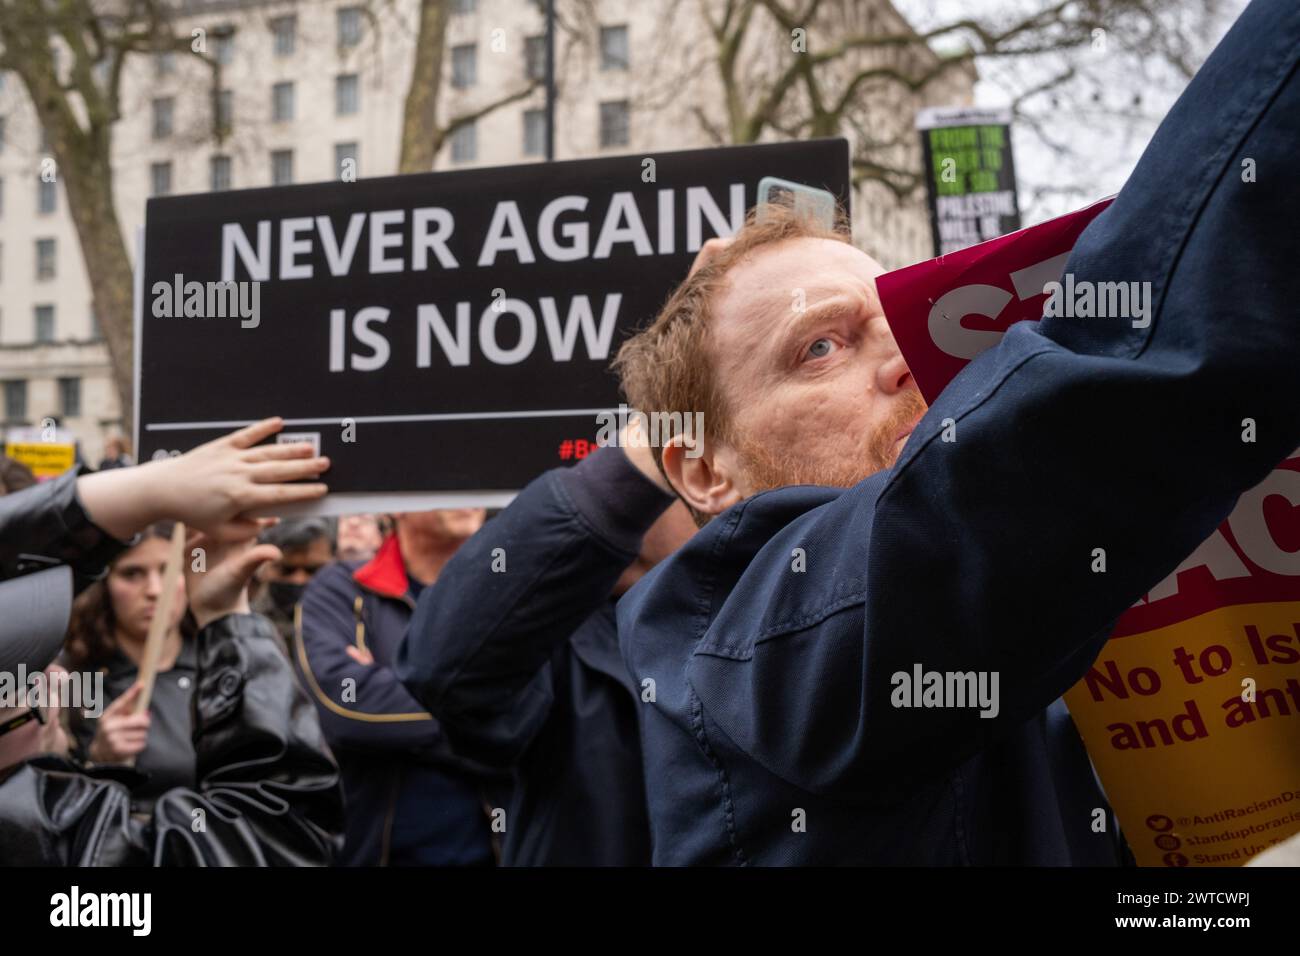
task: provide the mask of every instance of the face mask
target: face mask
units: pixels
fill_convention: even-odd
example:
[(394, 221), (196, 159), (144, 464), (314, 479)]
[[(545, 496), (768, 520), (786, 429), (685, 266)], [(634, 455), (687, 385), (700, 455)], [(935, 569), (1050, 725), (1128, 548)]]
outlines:
[(306, 585), (287, 582), (268, 582), (268, 593), (272, 602), (278, 609), (287, 614), (292, 612), (294, 607), (301, 599)]

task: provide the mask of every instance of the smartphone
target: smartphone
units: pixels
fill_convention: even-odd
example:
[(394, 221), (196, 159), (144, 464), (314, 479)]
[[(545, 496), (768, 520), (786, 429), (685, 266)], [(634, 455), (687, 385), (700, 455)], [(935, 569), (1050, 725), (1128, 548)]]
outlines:
[(760, 180), (758, 188), (759, 222), (764, 220), (769, 203), (790, 206), (799, 214), (809, 216), (829, 230), (835, 227), (837, 205), (835, 196), (826, 190), (774, 177), (765, 177)]

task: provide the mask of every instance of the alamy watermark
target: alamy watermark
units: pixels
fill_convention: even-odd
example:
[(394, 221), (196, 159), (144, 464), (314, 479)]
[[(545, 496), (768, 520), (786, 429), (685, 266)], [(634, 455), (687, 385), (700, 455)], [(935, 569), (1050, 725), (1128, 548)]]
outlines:
[(925, 671), (921, 663), (915, 663), (911, 671), (897, 671), (891, 677), (891, 704), (896, 708), (979, 708), (981, 718), (996, 718), (1000, 710), (999, 697), (999, 671), (977, 671), (955, 672)]
[(151, 931), (152, 895), (148, 892), (81, 892), (79, 885), (72, 885), (67, 893), (54, 893), (50, 899), (50, 925), (54, 927), (130, 928), (134, 936), (149, 936)]
[(32, 708), (44, 708), (55, 706), (81, 709), (85, 717), (96, 718), (102, 715), (105, 701), (104, 688), (104, 675), (103, 671), (85, 672), (57, 669), (52, 672), (41, 670), (28, 672), (24, 664), (19, 664), (16, 671), (0, 671), (0, 709), (25, 705)]
[(186, 282), (182, 274), (176, 273), (171, 284), (164, 280), (153, 283), (152, 315), (159, 318), (241, 318), (241, 328), (256, 328), (260, 323), (260, 282), (255, 280), (239, 281), (234, 280), (201, 282), (193, 281)]
[(1052, 281), (1044, 284), (1043, 290), (1048, 296), (1043, 308), (1043, 316), (1048, 317), (1089, 318), (1123, 318), (1131, 320), (1133, 328), (1148, 328), (1151, 322), (1151, 285), (1150, 281), (1110, 282), (1075, 281), (1073, 273), (1065, 273), (1062, 282)]
[(638, 427), (631, 430), (625, 442), (641, 447), (665, 447), (677, 434), (685, 438), (685, 457), (694, 459), (702, 456), (704, 431), (703, 412), (666, 412), (656, 411), (648, 413), (620, 404), (618, 409), (598, 412), (596, 418), (599, 429), (595, 442), (601, 446), (619, 446), (625, 428), (632, 422)]

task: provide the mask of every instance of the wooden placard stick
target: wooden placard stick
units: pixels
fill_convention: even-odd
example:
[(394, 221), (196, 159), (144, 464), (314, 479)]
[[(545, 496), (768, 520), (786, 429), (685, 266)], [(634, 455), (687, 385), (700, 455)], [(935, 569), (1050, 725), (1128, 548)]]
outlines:
[(186, 530), (183, 523), (177, 522), (173, 530), (163, 577), (162, 589), (156, 611), (150, 625), (138, 673), (138, 679), (143, 686), (134, 711), (137, 715), (148, 710), (164, 643), (175, 602), (176, 586), (182, 571)]

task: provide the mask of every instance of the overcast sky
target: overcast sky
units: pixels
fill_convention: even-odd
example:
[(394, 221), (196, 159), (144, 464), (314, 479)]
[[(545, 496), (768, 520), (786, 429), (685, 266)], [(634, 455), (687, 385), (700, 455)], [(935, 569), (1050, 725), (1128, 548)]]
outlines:
[[(1042, 130), (1051, 141), (1073, 144), (1068, 156), (1059, 156), (1032, 130), (1021, 126), (1012, 131), (1023, 218), (1027, 225), (1070, 210), (1117, 191), (1129, 175), (1159, 123), (1186, 84), (1176, 71), (1159, 69), (1152, 64), (1135, 64), (1111, 53), (1088, 50), (1088, 78), (1079, 80), (1059, 97), (1060, 106), (1053, 109), (1049, 99), (1039, 99), (1037, 111), (1047, 117)], [(1048, 0), (894, 0), (896, 6), (920, 31), (967, 17), (1015, 17), (1018, 11), (1033, 12), (1049, 6)], [(1023, 61), (981, 61), (976, 96), (977, 106), (1004, 106), (1010, 101), (1011, 91), (1031, 88), (1053, 75), (1049, 62), (1027, 64)], [(1225, 12), (1201, 39), (1199, 58), (1204, 58), (1247, 4), (1248, 0), (1220, 0)], [(1197, 0), (1187, 0), (1187, 10), (1197, 8)]]

